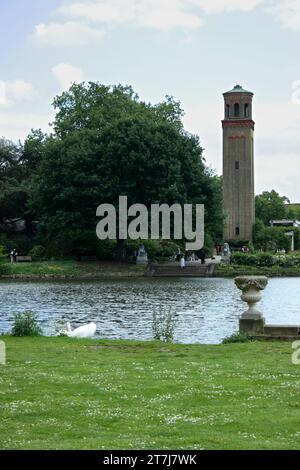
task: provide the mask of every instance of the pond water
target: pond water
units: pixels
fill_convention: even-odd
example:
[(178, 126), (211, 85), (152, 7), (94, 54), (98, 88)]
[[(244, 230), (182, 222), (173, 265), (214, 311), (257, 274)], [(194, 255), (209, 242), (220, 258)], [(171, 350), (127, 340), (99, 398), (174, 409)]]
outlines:
[[(14, 312), (28, 310), (34, 311), (37, 315), (44, 334), (49, 335), (55, 334), (55, 320), (61, 319), (71, 321), (73, 328), (93, 320), (97, 325), (97, 336), (102, 338), (148, 340), (152, 338), (152, 312), (162, 306), (166, 308), (173, 306), (177, 318), (175, 340), (181, 343), (220, 343), (223, 338), (238, 330), (238, 318), (246, 309), (246, 305), (240, 299), (240, 291), (236, 288), (232, 279), (219, 279), (215, 278), (197, 279), (178, 278), (174, 279), (159, 279), (139, 278), (137, 279), (121, 279), (92, 282), (52, 282), (46, 283), (0, 282), (0, 332), (10, 332)], [(268, 323), (285, 324), (300, 324), (300, 278), (270, 279), (269, 284), (263, 294), (263, 300), (258, 307), (264, 314)]]

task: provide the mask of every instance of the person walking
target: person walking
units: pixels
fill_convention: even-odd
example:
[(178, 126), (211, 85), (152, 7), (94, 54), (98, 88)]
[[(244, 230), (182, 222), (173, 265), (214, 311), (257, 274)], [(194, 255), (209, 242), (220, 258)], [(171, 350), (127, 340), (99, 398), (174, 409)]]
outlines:
[(186, 257), (182, 256), (180, 262), (180, 266), (183, 270), (184, 269), (186, 265), (185, 258)]
[(17, 258), (18, 254), (16, 250), (17, 249), (13, 249), (11, 253), (11, 262), (15, 262), (13, 263), (17, 262)]

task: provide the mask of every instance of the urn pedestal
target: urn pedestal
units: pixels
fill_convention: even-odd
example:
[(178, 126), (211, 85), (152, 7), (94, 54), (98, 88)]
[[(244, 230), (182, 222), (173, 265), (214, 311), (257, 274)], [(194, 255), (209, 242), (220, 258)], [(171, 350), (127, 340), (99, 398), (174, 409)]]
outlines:
[(241, 299), (248, 304), (249, 307), (248, 310), (243, 313), (240, 319), (240, 332), (244, 333), (253, 334), (259, 334), (264, 332), (265, 320), (261, 312), (256, 309), (256, 304), (262, 299), (261, 291), (264, 290), (268, 283), (268, 278), (264, 276), (240, 276), (235, 279), (235, 283), (238, 288), (242, 291)]

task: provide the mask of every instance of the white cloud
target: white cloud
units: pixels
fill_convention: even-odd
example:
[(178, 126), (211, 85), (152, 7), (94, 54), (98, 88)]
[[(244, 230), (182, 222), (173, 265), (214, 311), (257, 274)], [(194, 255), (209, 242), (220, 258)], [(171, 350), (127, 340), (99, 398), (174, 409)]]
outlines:
[(148, 27), (156, 29), (165, 30), (178, 27), (185, 29), (194, 29), (203, 25), (204, 21), (202, 17), (203, 13), (213, 14), (220, 13), (224, 11), (250, 11), (266, 0), (94, 0), (82, 1), (77, 2), (71, 2), (64, 5), (60, 8), (59, 12), (69, 18), (81, 19), (90, 22), (95, 22), (105, 24), (118, 24), (131, 23), (141, 27)]
[(51, 69), (53, 74), (55, 78), (59, 84), (61, 90), (68, 89), (72, 83), (79, 83), (84, 81), (84, 73), (82, 69), (78, 67), (72, 65), (68, 63), (61, 63), (56, 65)]
[[(246, 12), (254, 10), (260, 6), (264, 6), (266, 12), (276, 17), (284, 26), (296, 30), (300, 30), (300, 0), (78, 0), (69, 0), (58, 9), (57, 13), (64, 16), (67, 20), (66, 22), (42, 23), (36, 26), (35, 36), (42, 41), (51, 45), (84, 45), (96, 40), (100, 40), (109, 26), (116, 26), (124, 24), (129, 24), (139, 27), (146, 27), (161, 30), (168, 30), (176, 28), (180, 28), (186, 31), (199, 28), (204, 24), (206, 15), (218, 14), (237, 11)], [(97, 24), (98, 28), (90, 25)]]
[(32, 113), (10, 112), (0, 112), (0, 137), (5, 136), (5, 138), (15, 141), (20, 140), (18, 139), (24, 140), (30, 132), (32, 128), (41, 128), (44, 132), (48, 132), (50, 130), (49, 126), (49, 122), (53, 120), (54, 114), (38, 114)]
[(199, 15), (203, 13), (213, 14), (220, 13), (224, 11), (250, 11), (266, 0), (95, 0), (81, 1), (77, 2), (71, 2), (64, 5), (59, 10), (63, 15), (73, 18), (79, 18), (94, 22), (122, 24), (128, 22), (133, 22), (140, 26), (146, 26), (159, 29), (168, 29), (173, 27), (196, 28), (203, 24), (203, 20)]
[(35, 27), (35, 37), (42, 42), (49, 45), (58, 46), (79, 46), (88, 44), (91, 41), (100, 41), (103, 37), (105, 33), (102, 29), (93, 28), (83, 22), (70, 21), (63, 23), (50, 23), (46, 24), (42, 23)]
[(268, 8), (267, 11), (274, 15), (280, 22), (284, 27), (297, 31), (300, 31), (300, 0), (282, 0), (279, 2), (273, 2), (272, 7)]
[(138, 26), (155, 28), (156, 29), (169, 29), (174, 27), (193, 28), (201, 26), (202, 20), (195, 14), (185, 11), (187, 4), (191, 0), (96, 0), (84, 2), (84, 1), (72, 3), (63, 6), (59, 11), (67, 17), (76, 18), (80, 18), (89, 21), (108, 24), (117, 24), (132, 23)]
[(250, 11), (254, 9), (259, 5), (265, 2), (265, 0), (187, 0), (188, 2), (193, 4), (198, 7), (203, 11), (208, 14), (216, 14), (224, 12), (237, 11), (246, 11), (244, 12)]
[(17, 80), (13, 81), (0, 81), (0, 105), (10, 105), (21, 102), (32, 101), (34, 97), (35, 93), (34, 88), (32, 84), (24, 81), (25, 80)]
[(187, 11), (186, 7), (190, 5), (190, 0), (95, 0), (84, 2), (73, 2), (65, 5), (58, 11), (69, 18), (79, 18), (87, 21), (113, 25), (131, 23), (141, 27), (148, 27), (158, 29), (166, 30), (177, 27), (188, 29), (196, 28), (202, 25), (203, 21), (198, 14)]
[(122, 24), (123, 23), (134, 20), (135, 16), (135, 0), (99, 0), (97, 1), (86, 1), (74, 2), (64, 5), (59, 9), (60, 13), (67, 17), (78, 18), (82, 18), (93, 22)]
[(0, 81), (0, 105), (5, 105), (6, 103), (6, 90), (5, 83), (4, 81)]
[(186, 2), (181, 0), (142, 0), (136, 3), (135, 16), (135, 20), (138, 26), (144, 27), (148, 27), (162, 30), (166, 30), (178, 27), (185, 29), (194, 29), (200, 27), (204, 22), (202, 18), (198, 14), (186, 11)]

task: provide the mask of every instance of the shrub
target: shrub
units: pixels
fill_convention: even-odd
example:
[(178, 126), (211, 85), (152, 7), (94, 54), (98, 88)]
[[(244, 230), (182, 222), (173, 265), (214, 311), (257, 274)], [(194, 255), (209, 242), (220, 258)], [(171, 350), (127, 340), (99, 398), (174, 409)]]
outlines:
[(234, 253), (231, 258), (231, 263), (233, 264), (245, 266), (273, 267), (277, 266), (286, 268), (296, 266), (300, 266), (300, 256), (294, 255), (275, 255), (263, 253), (252, 254)]
[(259, 264), (259, 255), (251, 254), (246, 254), (238, 252), (233, 254), (231, 257), (231, 263), (233, 264), (251, 266), (258, 266)]
[(99, 260), (105, 261), (106, 260), (112, 260), (114, 257), (116, 251), (117, 243), (115, 240), (111, 240), (107, 239), (109, 240), (98, 240), (97, 243), (96, 251), (95, 252)]
[(255, 252), (255, 250), (254, 245), (252, 241), (251, 240), (248, 244), (248, 247), (251, 254), (254, 254)]
[(168, 259), (172, 257), (176, 252), (179, 246), (178, 244), (170, 240), (129, 240), (129, 239), (125, 241), (124, 246), (126, 250), (127, 256), (133, 255), (133, 252), (138, 250), (140, 246), (144, 246), (146, 251), (148, 255), (149, 260), (159, 260)]
[(11, 273), (11, 269), (10, 264), (4, 264), (0, 263), (0, 276), (7, 275), (9, 275)]
[(259, 266), (263, 266), (265, 267), (272, 266), (276, 265), (276, 261), (274, 256), (270, 254), (262, 254), (257, 258), (259, 258), (258, 260)]
[(215, 245), (215, 242), (214, 241), (209, 233), (205, 232), (204, 241), (204, 248), (203, 246), (206, 255), (209, 256), (211, 256)]
[(276, 265), (280, 266), (281, 267), (288, 268), (286, 267), (300, 266), (300, 256), (284, 255), (275, 255), (274, 257), (276, 261)]
[(43, 240), (43, 244), (46, 248), (46, 253), (48, 258), (62, 259), (71, 258), (79, 258), (82, 256), (88, 256), (95, 255), (99, 241), (94, 231), (74, 229), (71, 228), (63, 232), (59, 232), (52, 237), (50, 233)]
[(179, 246), (174, 242), (170, 240), (162, 240), (160, 243), (160, 252), (162, 257), (164, 257), (171, 258), (176, 252)]
[(4, 234), (0, 234), (0, 245), (5, 247), (6, 251), (8, 248), (8, 240), (6, 235)]
[(284, 249), (288, 252), (291, 248), (291, 242), (290, 238), (285, 233), (289, 231), (294, 231), (295, 235), (295, 248), (297, 249), (299, 245), (299, 235), (300, 229), (296, 227), (273, 227), (265, 226), (261, 220), (257, 220), (254, 229), (254, 244), (257, 249), (262, 249), (265, 251), (275, 251), (278, 249)]
[(241, 333), (237, 332), (228, 337), (225, 338), (222, 342), (222, 344), (239, 343), (245, 343), (252, 342), (253, 340), (253, 338), (251, 336), (244, 333)]
[(240, 249), (244, 246), (248, 244), (248, 241), (244, 240), (229, 240), (229, 244), (232, 249)]
[(6, 239), (2, 237), (0, 237), (0, 245), (4, 246), (7, 253), (9, 253), (14, 249), (21, 255), (27, 255), (34, 245), (32, 241), (24, 238), (20, 239)]
[(32, 336), (36, 336), (41, 335), (42, 332), (38, 324), (36, 315), (30, 311), (26, 311), (24, 312), (19, 312), (14, 314), (14, 322), (11, 334), (17, 337)]
[(46, 250), (43, 246), (39, 245), (35, 245), (30, 251), (29, 254), (35, 262), (36, 261), (42, 261), (46, 259)]
[(154, 339), (157, 340), (166, 342), (171, 343), (174, 339), (174, 334), (176, 322), (173, 310), (171, 306), (168, 311), (165, 311), (161, 305), (158, 310), (153, 312), (153, 322), (152, 327)]
[[(165, 255), (163, 254), (167, 252), (168, 252), (168, 246), (169, 245), (164, 245), (163, 247), (160, 240), (146, 240), (144, 241), (140, 241), (139, 245), (143, 244), (145, 247), (147, 253), (150, 260), (156, 260)], [(172, 256), (172, 252), (171, 254), (168, 253), (167, 256)], [(176, 251), (176, 247), (175, 250), (173, 251)]]
[(21, 255), (27, 255), (35, 245), (39, 245), (43, 244), (41, 240), (37, 239), (34, 240), (28, 239), (25, 236), (21, 238), (16, 239), (12, 238), (7, 238), (6, 234), (0, 234), (0, 246), (4, 246), (5, 252), (10, 253), (14, 248)]
[(5, 247), (1, 245), (0, 246), (0, 264), (5, 263), (7, 262), (9, 258), (7, 257), (9, 256)]

